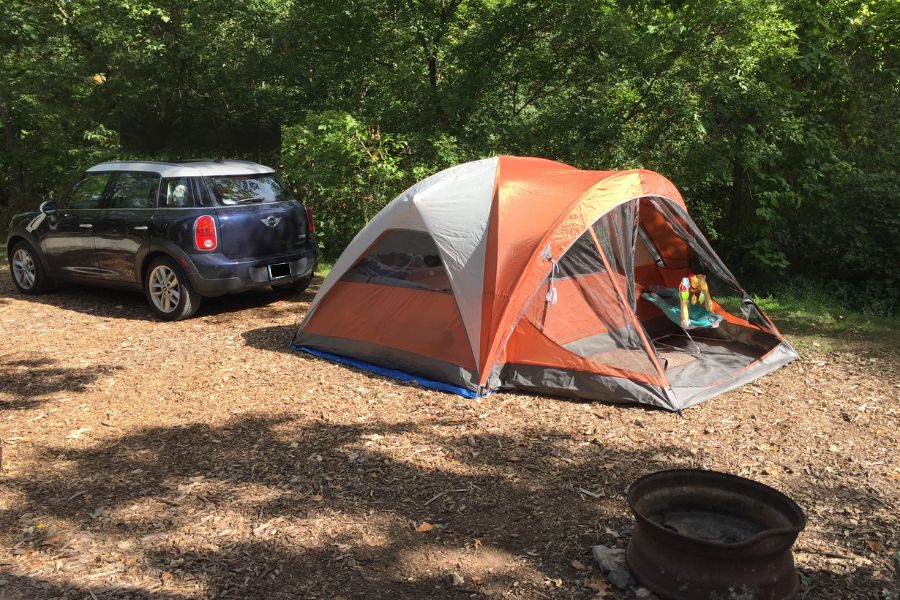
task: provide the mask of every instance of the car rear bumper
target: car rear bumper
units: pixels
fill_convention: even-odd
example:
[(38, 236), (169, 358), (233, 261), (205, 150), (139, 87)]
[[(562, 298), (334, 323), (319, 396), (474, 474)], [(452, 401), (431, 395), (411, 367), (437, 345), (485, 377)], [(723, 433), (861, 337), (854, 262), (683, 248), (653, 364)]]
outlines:
[[(313, 250), (304, 250), (303, 252), (269, 257), (263, 259), (257, 258), (236, 261), (217, 253), (194, 255), (189, 257), (191, 265), (188, 275), (195, 290), (203, 296), (211, 297), (271, 285), (288, 284), (313, 274), (317, 264), (317, 253)], [(276, 265), (274, 278), (270, 268)]]

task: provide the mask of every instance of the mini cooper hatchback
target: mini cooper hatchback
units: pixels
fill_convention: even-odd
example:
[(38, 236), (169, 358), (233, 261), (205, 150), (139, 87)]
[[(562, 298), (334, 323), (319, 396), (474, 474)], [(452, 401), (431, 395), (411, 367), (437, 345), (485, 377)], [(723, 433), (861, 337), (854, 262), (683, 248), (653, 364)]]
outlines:
[(8, 231), (7, 252), (14, 284), (24, 295), (49, 291), (58, 280), (143, 290), (151, 308), (161, 319), (176, 320), (191, 317), (203, 298), (265, 286), (286, 292), (300, 292), (310, 284), (318, 260), (312, 216), (293, 196), (270, 167), (244, 161), (190, 161), (176, 163), (154, 162), (106, 162), (87, 169), (59, 204), (46, 200), (38, 211), (14, 216)]

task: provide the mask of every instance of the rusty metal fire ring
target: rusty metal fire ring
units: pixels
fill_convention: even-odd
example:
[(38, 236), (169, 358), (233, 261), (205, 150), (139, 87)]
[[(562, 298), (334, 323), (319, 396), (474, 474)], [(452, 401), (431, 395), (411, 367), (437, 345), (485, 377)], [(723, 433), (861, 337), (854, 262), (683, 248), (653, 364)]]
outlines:
[(643, 585), (665, 600), (705, 600), (737, 598), (751, 600), (790, 600), (798, 595), (800, 584), (790, 549), (807, 522), (804, 513), (794, 501), (771, 487), (734, 475), (710, 471), (685, 469), (656, 472), (637, 480), (628, 488), (627, 501), (637, 521), (626, 554), (629, 567)]

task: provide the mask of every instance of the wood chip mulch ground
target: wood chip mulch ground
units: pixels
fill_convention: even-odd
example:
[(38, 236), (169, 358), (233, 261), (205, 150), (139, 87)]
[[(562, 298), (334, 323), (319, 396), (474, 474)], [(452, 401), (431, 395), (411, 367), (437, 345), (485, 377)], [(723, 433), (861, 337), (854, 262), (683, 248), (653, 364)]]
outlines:
[(474, 401), (401, 384), (291, 351), (287, 347), (315, 289), (290, 300), (265, 291), (205, 301), (197, 318), (176, 323), (154, 321), (139, 294), (74, 287), (38, 298), (17, 295), (4, 268), (0, 273), (0, 598), (10, 599), (377, 598), (635, 598), (638, 591), (610, 586), (591, 557), (591, 545), (626, 546), (632, 521), (622, 495), (631, 481), (648, 472), (671, 467), (703, 467), (744, 475), (781, 489), (804, 507), (810, 523), (794, 547), (805, 599), (881, 598), (896, 586), (891, 558), (900, 547), (900, 351), (893, 340), (834, 338), (828, 346), (795, 338), (804, 358), (783, 370), (682, 414), (506, 393)]

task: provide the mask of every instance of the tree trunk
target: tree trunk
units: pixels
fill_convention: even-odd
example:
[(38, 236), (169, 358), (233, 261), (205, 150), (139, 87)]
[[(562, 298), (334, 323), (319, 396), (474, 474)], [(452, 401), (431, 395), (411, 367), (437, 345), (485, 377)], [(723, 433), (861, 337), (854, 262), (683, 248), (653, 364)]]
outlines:
[(733, 239), (743, 239), (752, 223), (753, 207), (747, 179), (747, 171), (743, 159), (736, 154), (732, 160), (732, 180), (729, 198), (728, 227)]
[(24, 164), (20, 157), (21, 128), (16, 118), (9, 112), (6, 90), (0, 86), (0, 120), (3, 130), (3, 149), (2, 154), (6, 156), (8, 162), (7, 166), (10, 184), (7, 194), (8, 205), (18, 206), (24, 198), (26, 190), (26, 174)]

